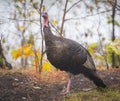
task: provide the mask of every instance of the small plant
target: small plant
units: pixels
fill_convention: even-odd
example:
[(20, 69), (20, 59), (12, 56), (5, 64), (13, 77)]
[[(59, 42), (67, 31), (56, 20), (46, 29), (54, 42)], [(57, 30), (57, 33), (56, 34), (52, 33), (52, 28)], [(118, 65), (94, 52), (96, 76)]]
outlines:
[[(34, 69), (38, 70), (36, 69), (38, 68), (40, 64), (41, 52), (40, 51), (36, 49), (37, 50), (34, 50), (32, 44), (27, 45), (29, 46), (23, 46), (15, 50), (13, 50), (11, 54), (12, 54), (13, 59), (17, 60), (19, 58), (24, 57), (28, 57), (32, 56), (34, 59), (32, 61), (34, 64)], [(45, 59), (43, 59), (43, 63), (42, 68), (43, 71), (48, 71), (49, 72), (51, 70), (51, 66), (49, 62)]]

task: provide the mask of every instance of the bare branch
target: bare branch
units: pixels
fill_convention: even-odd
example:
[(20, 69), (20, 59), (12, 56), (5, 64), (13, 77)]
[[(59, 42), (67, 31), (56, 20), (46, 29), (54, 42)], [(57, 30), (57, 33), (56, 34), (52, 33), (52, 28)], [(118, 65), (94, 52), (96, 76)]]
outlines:
[(66, 12), (67, 13), (75, 6), (80, 2), (82, 1), (80, 0), (78, 1), (71, 6)]
[(48, 8), (47, 12), (51, 10), (51, 8), (60, 0), (55, 0), (52, 5)]
[(84, 19), (85, 18), (98, 15), (99, 14), (100, 14), (112, 11), (113, 10), (108, 10), (106, 11), (102, 11), (95, 14), (92, 14), (81, 17), (77, 18), (71, 18), (65, 19), (65, 21), (72, 20)]
[(25, 19), (17, 19), (11, 18), (7, 18), (7, 19), (15, 21), (17, 20), (18, 21), (23, 21), (30, 22), (37, 21), (41, 21), (38, 19), (29, 20)]
[(66, 12), (68, 1), (69, 0), (66, 0), (64, 11), (64, 12), (62, 20), (60, 32), (60, 36), (62, 36), (64, 25)]
[[(76, 18), (72, 18), (64, 19), (64, 21), (73, 20), (83, 19), (88, 17), (95, 16), (99, 14), (100, 14), (112, 11), (111, 8), (110, 10), (102, 11), (95, 14), (87, 15), (83, 17)], [(5, 18), (11, 21), (23, 21), (30, 22), (41, 21), (38, 19), (29, 20), (25, 19), (27, 20), (21, 19), (9, 18)], [(2, 19), (1, 18), (1, 20), (2, 20)], [(37, 25), (38, 25), (38, 24), (37, 23)]]
[(50, 22), (49, 22), (53, 28), (54, 28), (57, 33), (59, 33), (58, 29)]
[[(97, 32), (99, 40), (100, 48), (102, 52), (103, 53), (99, 52), (101, 56), (103, 56), (107, 69), (109, 69), (109, 66), (107, 62), (107, 58), (102, 54), (104, 53), (102, 41), (100, 36), (100, 32), (99, 29), (101, 24), (100, 20), (101, 22), (100, 15), (98, 15), (99, 19), (97, 30)], [(99, 12), (98, 11), (98, 7), (97, 10), (98, 14)]]

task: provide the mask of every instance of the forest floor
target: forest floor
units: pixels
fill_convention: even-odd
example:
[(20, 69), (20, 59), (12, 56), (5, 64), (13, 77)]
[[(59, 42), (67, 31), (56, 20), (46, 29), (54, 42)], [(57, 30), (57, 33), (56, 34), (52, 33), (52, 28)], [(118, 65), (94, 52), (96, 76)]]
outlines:
[(0, 70), (0, 101), (120, 101), (120, 68), (117, 69), (97, 71), (99, 72), (97, 72), (107, 85), (108, 87), (109, 88), (105, 90), (101, 90), (97, 89), (95, 85), (89, 80), (82, 75), (82, 74), (75, 76), (72, 81), (71, 93), (66, 95), (61, 95), (60, 93), (63, 88), (66, 87), (68, 78), (66, 72), (56, 71), (55, 70), (47, 74), (48, 73), (42, 73), (41, 75), (31, 70)]

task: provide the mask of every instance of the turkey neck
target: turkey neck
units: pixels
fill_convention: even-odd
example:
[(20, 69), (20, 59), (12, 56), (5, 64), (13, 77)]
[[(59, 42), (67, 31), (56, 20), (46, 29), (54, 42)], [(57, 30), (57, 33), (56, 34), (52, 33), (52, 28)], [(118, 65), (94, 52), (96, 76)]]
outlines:
[(52, 43), (56, 40), (55, 39), (56, 36), (52, 34), (51, 29), (50, 31), (50, 27), (48, 27), (44, 26), (44, 30), (43, 28), (45, 41), (46, 46), (49, 45), (54, 44)]
[(56, 36), (52, 34), (49, 24), (49, 22), (48, 18), (44, 18), (44, 27), (43, 32), (44, 30), (44, 35), (46, 47), (53, 45), (55, 40), (56, 40)]

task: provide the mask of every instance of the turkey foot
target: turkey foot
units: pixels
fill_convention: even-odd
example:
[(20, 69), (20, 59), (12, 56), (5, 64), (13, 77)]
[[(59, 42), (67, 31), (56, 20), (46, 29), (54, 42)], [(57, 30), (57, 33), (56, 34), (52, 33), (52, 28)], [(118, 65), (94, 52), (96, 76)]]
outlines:
[(66, 90), (68, 89), (63, 89), (60, 94), (63, 95), (70, 93), (71, 92)]
[(66, 94), (70, 93), (71, 80), (70, 78), (68, 81), (67, 88), (62, 90), (61, 94), (63, 95)]

